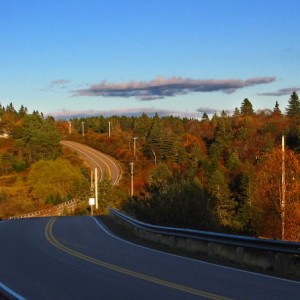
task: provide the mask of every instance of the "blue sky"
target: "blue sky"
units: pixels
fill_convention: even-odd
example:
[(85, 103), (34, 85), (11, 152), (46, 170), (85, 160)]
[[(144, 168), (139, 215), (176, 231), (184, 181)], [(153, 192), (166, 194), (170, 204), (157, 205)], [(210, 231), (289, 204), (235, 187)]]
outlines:
[(284, 111), (292, 90), (300, 91), (300, 44), (299, 40), (300, 24), (300, 1), (249, 0), (131, 0), (58, 0), (0, 0), (0, 104), (6, 105), (12, 102), (17, 109), (23, 104), (31, 111), (35, 110), (55, 116), (85, 114), (126, 114), (142, 112), (156, 112), (198, 118), (203, 114), (223, 110), (231, 110), (240, 106), (244, 98), (249, 98), (255, 110), (268, 108), (272, 110), (277, 100)]

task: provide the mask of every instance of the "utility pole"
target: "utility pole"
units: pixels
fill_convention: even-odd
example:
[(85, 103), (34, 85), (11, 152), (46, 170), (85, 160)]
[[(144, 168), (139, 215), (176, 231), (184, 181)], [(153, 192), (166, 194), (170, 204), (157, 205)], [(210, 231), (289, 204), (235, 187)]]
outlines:
[(98, 209), (98, 170), (99, 169), (95, 168), (95, 185), (94, 183), (95, 187), (95, 207), (97, 211)]
[(82, 126), (82, 135), (84, 138), (85, 133), (84, 132), (84, 122), (81, 122)]
[(72, 132), (72, 125), (71, 121), (67, 122), (69, 123), (69, 134), (73, 133)]
[(90, 185), (90, 189), (92, 193), (94, 190), (94, 174), (92, 169), (91, 171)]
[(285, 171), (285, 143), (284, 134), (282, 137), (282, 189), (281, 208), (281, 237), (283, 241), (285, 238), (285, 215), (286, 197), (286, 190)]
[(133, 169), (134, 163), (132, 162), (130, 163), (131, 169), (131, 191), (130, 196), (133, 197)]
[(138, 138), (137, 137), (133, 137), (134, 143), (133, 150), (134, 152), (134, 156), (136, 160), (136, 141)]
[(108, 131), (109, 135), (109, 139), (111, 136), (111, 122), (109, 120), (108, 124), (109, 122), (109, 133)]

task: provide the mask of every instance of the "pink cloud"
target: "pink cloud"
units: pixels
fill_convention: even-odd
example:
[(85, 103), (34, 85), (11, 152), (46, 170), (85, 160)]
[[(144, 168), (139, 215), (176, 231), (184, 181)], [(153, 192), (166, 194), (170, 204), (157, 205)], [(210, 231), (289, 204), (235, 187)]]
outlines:
[(143, 101), (160, 99), (166, 97), (168, 97), (196, 92), (210, 92), (221, 91), (225, 93), (232, 93), (239, 89), (250, 86), (270, 83), (275, 81), (276, 77), (258, 77), (245, 80), (237, 79), (227, 79), (223, 80), (211, 79), (204, 80), (200, 79), (195, 79), (176, 77), (168, 78), (158, 77), (151, 81), (135, 81), (116, 83), (108, 83), (104, 80), (98, 84), (94, 84), (86, 89), (80, 89), (73, 91), (73, 96), (91, 96), (114, 97), (135, 97)]

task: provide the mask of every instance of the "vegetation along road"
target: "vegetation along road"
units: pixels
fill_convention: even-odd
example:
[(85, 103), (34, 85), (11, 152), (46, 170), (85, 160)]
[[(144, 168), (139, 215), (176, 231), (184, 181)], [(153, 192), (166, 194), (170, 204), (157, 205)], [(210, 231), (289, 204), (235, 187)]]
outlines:
[(118, 184), (121, 176), (121, 169), (118, 163), (112, 158), (91, 147), (76, 142), (68, 141), (61, 141), (61, 144), (69, 148), (73, 149), (85, 160), (94, 168), (98, 168), (99, 179), (101, 182), (105, 175), (111, 179), (113, 185)]
[(300, 293), (300, 283), (220, 266), (153, 250), (127, 242), (113, 235), (97, 217), (76, 217), (38, 218), (12, 220), (0, 222), (0, 238), (1, 242), (0, 253), (0, 288), (7, 293), (14, 293), (17, 299), (297, 299)]

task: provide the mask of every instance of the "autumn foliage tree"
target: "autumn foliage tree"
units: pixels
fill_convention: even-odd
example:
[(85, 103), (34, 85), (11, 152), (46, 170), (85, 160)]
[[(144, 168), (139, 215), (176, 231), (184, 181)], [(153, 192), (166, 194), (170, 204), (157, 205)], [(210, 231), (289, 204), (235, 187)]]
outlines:
[[(293, 240), (299, 238), (300, 222), (299, 216), (300, 202), (300, 166), (299, 157), (294, 154), (290, 149), (286, 150), (284, 155), (285, 165), (285, 170), (282, 169), (283, 155), (281, 148), (276, 148), (271, 152), (266, 154), (262, 157), (256, 173), (254, 189), (253, 190), (253, 202), (251, 203), (253, 218), (257, 232), (261, 236), (272, 237), (278, 239), (282, 239), (282, 231), (284, 225), (285, 233), (284, 238)], [(285, 191), (283, 191), (284, 186), (282, 185), (283, 173), (285, 171)], [(285, 199), (283, 199), (283, 192), (285, 192)], [(283, 216), (285, 216), (285, 220), (282, 220)]]
[(67, 160), (57, 159), (58, 160), (50, 161), (40, 160), (33, 165), (28, 178), (29, 185), (31, 189), (31, 193), (33, 197), (40, 205), (51, 202), (62, 202), (63, 200), (67, 200), (77, 196), (84, 196), (89, 190), (89, 184), (79, 169), (71, 165)]

